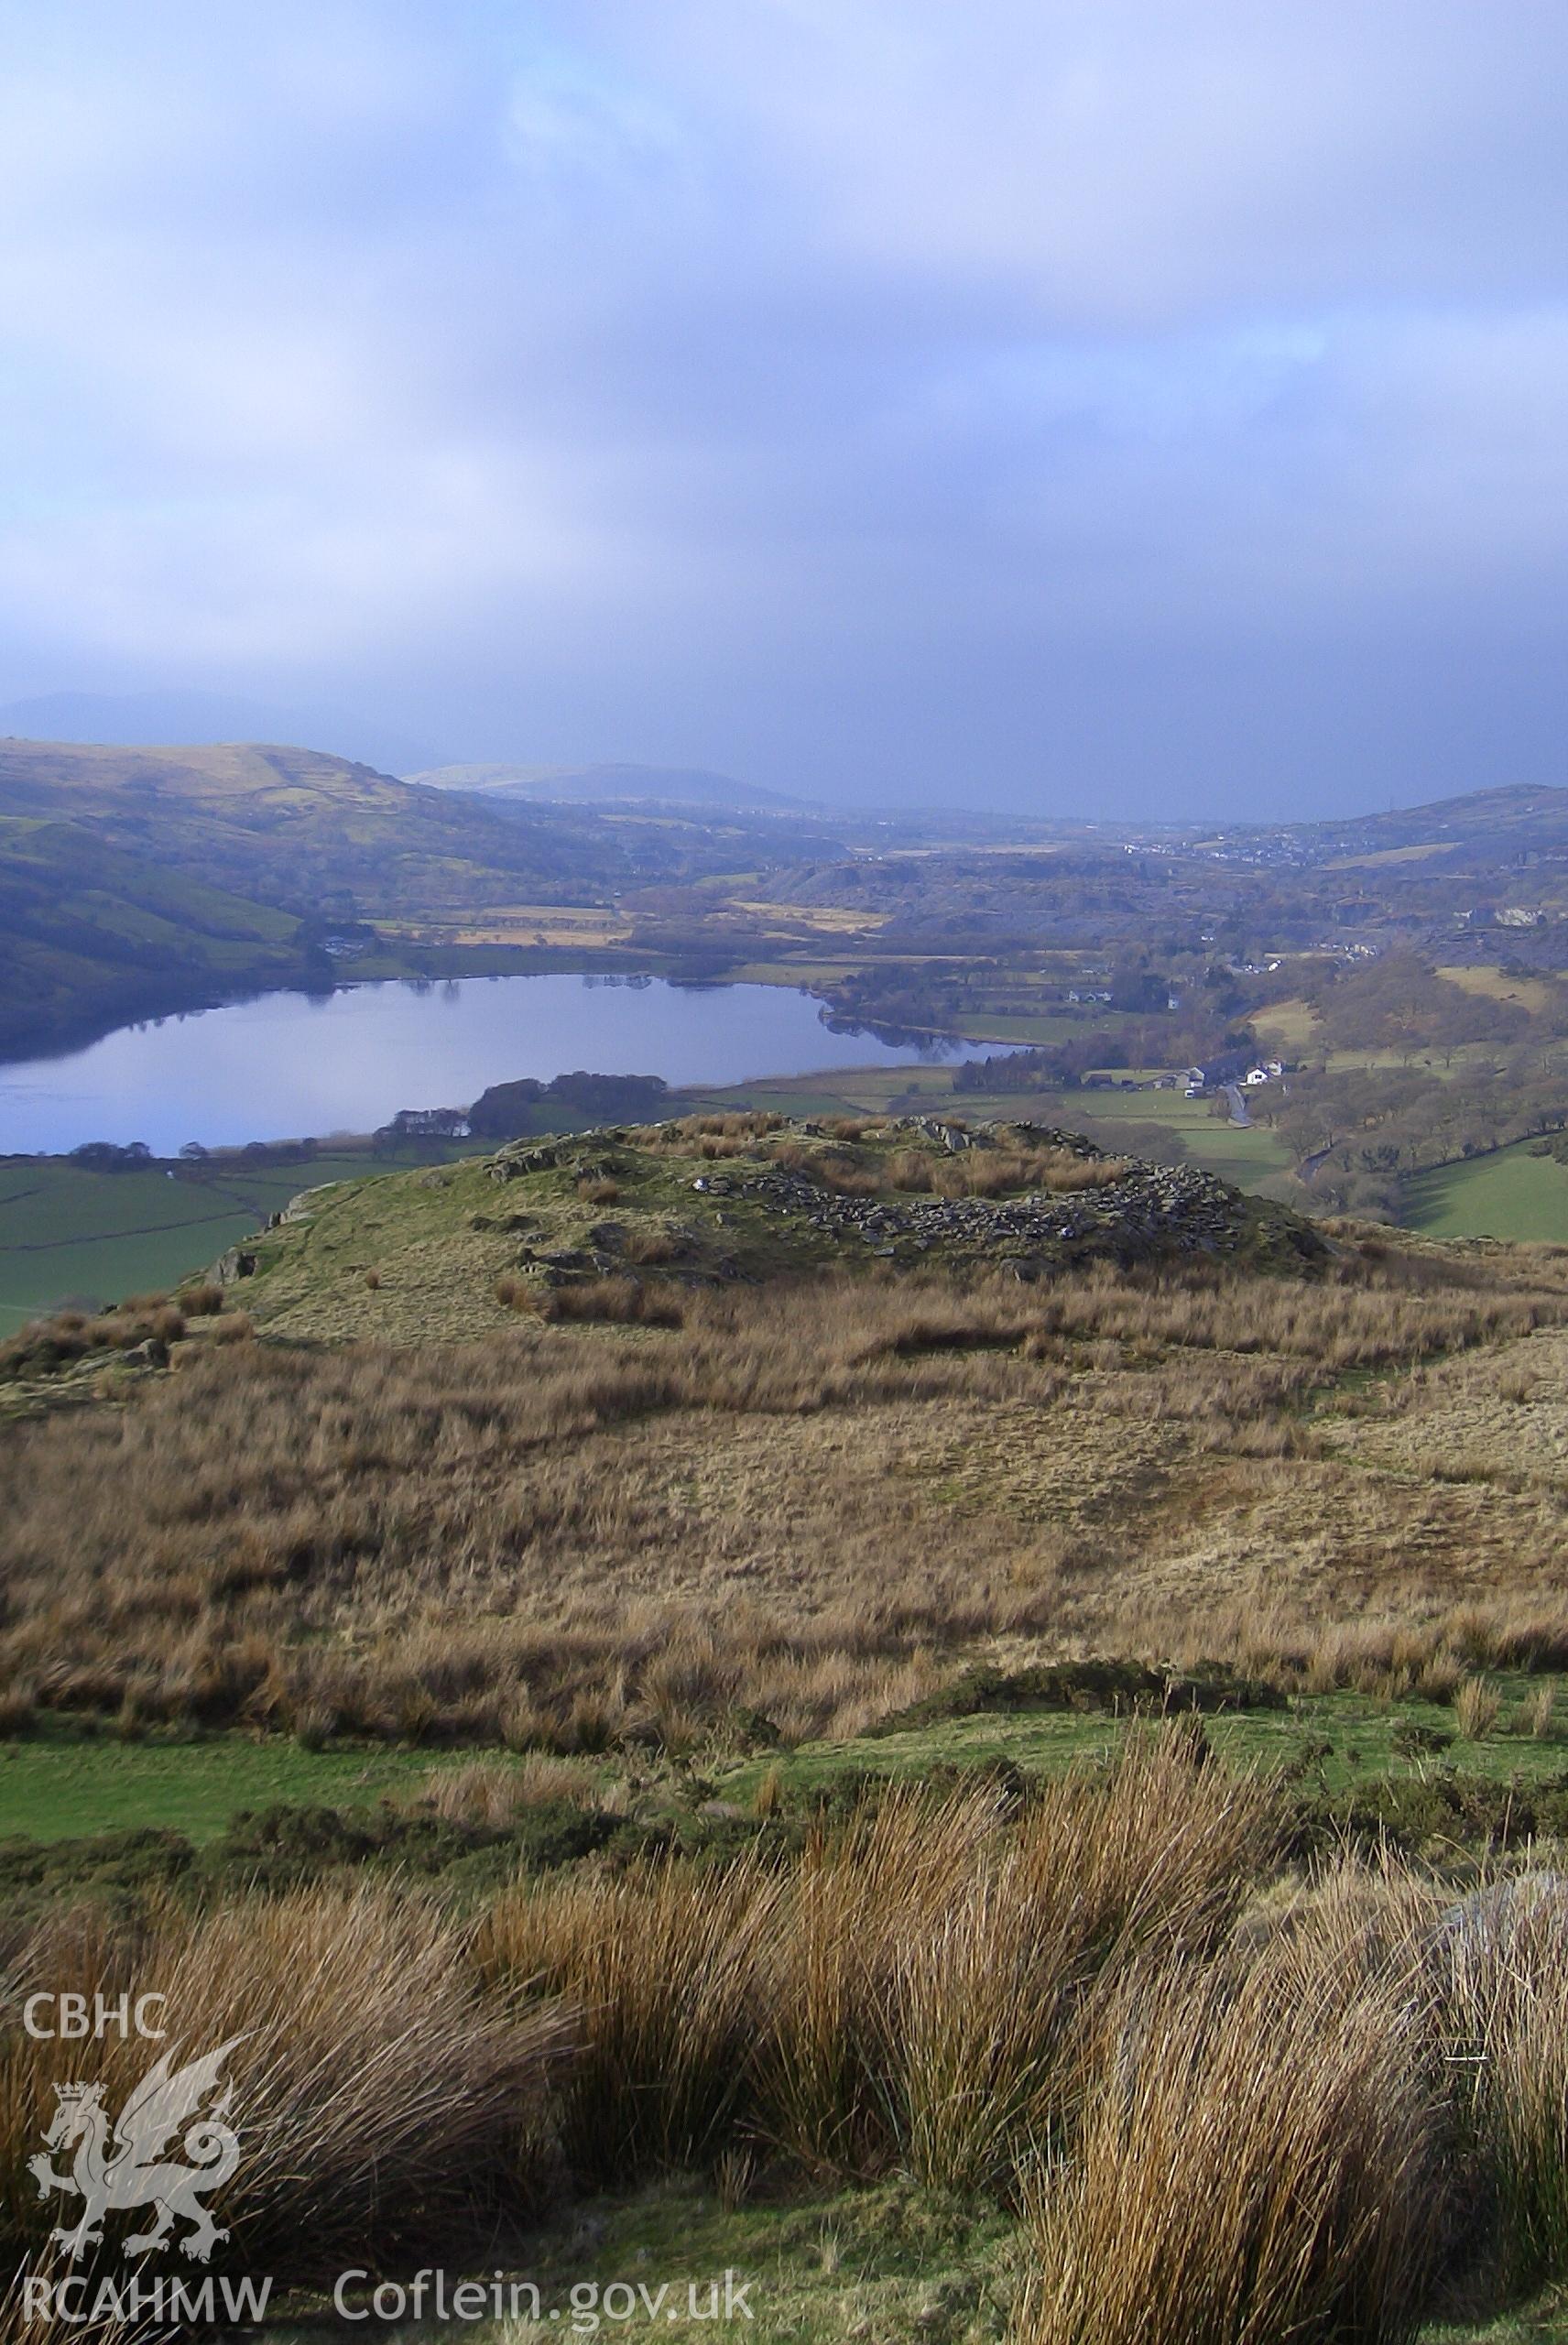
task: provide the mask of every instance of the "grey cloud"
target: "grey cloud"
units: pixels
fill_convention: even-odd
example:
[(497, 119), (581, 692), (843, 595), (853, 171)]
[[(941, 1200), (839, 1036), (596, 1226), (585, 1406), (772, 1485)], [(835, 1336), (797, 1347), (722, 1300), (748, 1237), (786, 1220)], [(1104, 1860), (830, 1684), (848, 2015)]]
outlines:
[(67, 688), (210, 690), (379, 709), (458, 756), (642, 757), (733, 768), (785, 787), (1062, 804), (1086, 790), (1133, 805), (1328, 802), (1560, 770), (1563, 710), (1550, 639), (1568, 570), (1566, 21), (1519, 0), (1283, 0), (1265, 10), (1236, 0), (794, 0), (351, 5), (136, 12), (20, 0), (0, 101), (0, 698)]

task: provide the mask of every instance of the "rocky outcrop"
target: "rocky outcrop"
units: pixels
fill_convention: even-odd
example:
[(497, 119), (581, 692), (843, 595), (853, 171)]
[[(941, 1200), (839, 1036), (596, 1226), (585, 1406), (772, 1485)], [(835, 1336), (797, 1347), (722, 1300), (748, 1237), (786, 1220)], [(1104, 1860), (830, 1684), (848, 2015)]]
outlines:
[(1136, 1164), (1124, 1177), (1105, 1187), (1064, 1193), (1040, 1191), (1003, 1199), (844, 1195), (822, 1187), (808, 1175), (775, 1166), (718, 1169), (694, 1176), (691, 1188), (713, 1201), (740, 1199), (786, 1216), (829, 1238), (857, 1243), (884, 1258), (917, 1260), (927, 1255), (982, 1260), (1029, 1279), (1066, 1255), (1134, 1260), (1159, 1253), (1220, 1254), (1239, 1245), (1247, 1227), (1236, 1193), (1198, 1169)]
[[(1201, 1168), (1111, 1159), (1082, 1134), (1027, 1124), (993, 1125), (921, 1117), (868, 1126), (865, 1143), (810, 1120), (724, 1140), (705, 1155), (703, 1134), (678, 1122), (635, 1132), (616, 1129), (506, 1147), (488, 1164), (497, 1183), (551, 1172), (577, 1184), (631, 1180), (622, 1207), (639, 1197), (637, 1156), (651, 1150), (701, 1208), (688, 1239), (665, 1256), (670, 1276), (704, 1282), (831, 1259), (987, 1268), (1029, 1282), (1077, 1262), (1227, 1256), (1256, 1246), (1266, 1220), (1298, 1262), (1322, 1250), (1321, 1240), (1284, 1209), (1261, 1206)], [(1061, 1164), (1066, 1175), (1060, 1183), (991, 1195), (942, 1196), (942, 1162), (999, 1151), (1025, 1165)], [(609, 1224), (574, 1240), (574, 1249), (526, 1249), (520, 1266), (552, 1282), (604, 1271), (622, 1252), (625, 1227)], [(935, 1178), (929, 1190), (896, 1184), (893, 1160), (911, 1153), (930, 1159)], [(1100, 1177), (1075, 1185), (1073, 1164), (1094, 1165)]]

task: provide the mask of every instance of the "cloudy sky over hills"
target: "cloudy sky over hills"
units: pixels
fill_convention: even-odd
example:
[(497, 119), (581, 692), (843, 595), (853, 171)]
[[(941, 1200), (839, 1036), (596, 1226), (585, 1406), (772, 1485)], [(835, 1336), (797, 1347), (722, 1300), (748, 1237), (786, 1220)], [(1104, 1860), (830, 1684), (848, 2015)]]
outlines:
[(1563, 780), (1568, 512), (1568, 15), (1515, 0), (608, 0), (204, 5), (14, 0), (0, 79), (0, 696), (186, 689), (365, 711), (453, 758), (639, 758), (717, 768), (797, 792), (1152, 813), (1328, 811), (1506, 780)]

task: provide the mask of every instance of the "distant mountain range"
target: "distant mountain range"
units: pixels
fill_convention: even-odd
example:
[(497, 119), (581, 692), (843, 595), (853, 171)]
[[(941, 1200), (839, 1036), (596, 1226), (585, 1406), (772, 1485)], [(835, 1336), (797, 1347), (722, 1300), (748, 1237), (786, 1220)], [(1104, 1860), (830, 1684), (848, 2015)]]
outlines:
[(452, 764), (407, 774), (408, 780), (439, 789), (538, 803), (603, 804), (658, 803), (737, 813), (814, 813), (822, 811), (811, 802), (747, 784), (712, 771), (625, 762), (571, 767), (495, 763)]
[(274, 743), (326, 742), (336, 755), (398, 776), (436, 761), (430, 746), (377, 721), (325, 704), (289, 705), (257, 703), (229, 695), (182, 690), (115, 695), (76, 692), (56, 693), (0, 705), (0, 733), (33, 741), (136, 747)]

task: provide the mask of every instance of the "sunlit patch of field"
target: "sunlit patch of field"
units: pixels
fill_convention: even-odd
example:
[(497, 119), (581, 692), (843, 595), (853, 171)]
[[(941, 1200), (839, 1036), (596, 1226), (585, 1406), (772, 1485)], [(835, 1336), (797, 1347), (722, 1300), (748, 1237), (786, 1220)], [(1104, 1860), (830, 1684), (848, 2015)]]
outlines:
[(1494, 965), (1454, 965), (1438, 966), (1435, 975), (1466, 992), (1489, 998), (1515, 1001), (1533, 1014), (1544, 1011), (1561, 1000), (1560, 993), (1540, 977), (1510, 975)]
[(445, 945), (533, 945), (601, 947), (626, 942), (632, 933), (632, 922), (610, 908), (564, 908), (558, 906), (503, 905), (438, 920), (408, 924), (388, 920), (378, 922), (381, 933), (391, 941), (437, 943)]
[(1568, 1170), (1550, 1156), (1532, 1153), (1534, 1143), (1526, 1140), (1482, 1156), (1434, 1169), (1406, 1180), (1400, 1198), (1405, 1223), (1438, 1238), (1487, 1237), (1518, 1241), (1553, 1244), (1568, 1243)]
[(97, 1304), (117, 1297), (171, 1286), (198, 1272), (309, 1187), (430, 1163), (435, 1156), (464, 1153), (464, 1143), (372, 1155), (368, 1148), (324, 1151), (307, 1162), (256, 1163), (233, 1153), (212, 1158), (200, 1171), (171, 1179), (166, 1165), (114, 1173), (95, 1172), (61, 1159), (15, 1159), (0, 1170), (0, 1336), (9, 1335), (35, 1317), (74, 1298)]
[(1348, 855), (1329, 860), (1323, 867), (1328, 870), (1350, 869), (1381, 866), (1405, 864), (1427, 859), (1451, 851), (1452, 842), (1435, 841)]
[(1255, 1014), (1253, 1024), (1260, 1039), (1272, 1039), (1288, 1051), (1293, 1053), (1308, 1049), (1313, 1044), (1318, 1030), (1317, 1015), (1311, 1005), (1298, 998), (1267, 1005)]
[(734, 909), (747, 915), (783, 928), (831, 933), (851, 933), (879, 929), (887, 924), (890, 913), (825, 906), (800, 905), (762, 900), (736, 900)]

